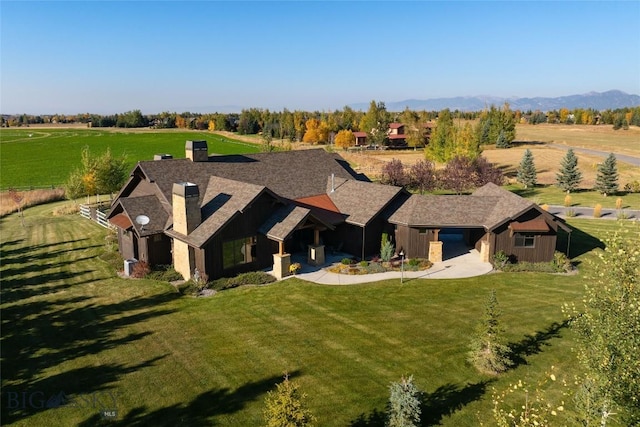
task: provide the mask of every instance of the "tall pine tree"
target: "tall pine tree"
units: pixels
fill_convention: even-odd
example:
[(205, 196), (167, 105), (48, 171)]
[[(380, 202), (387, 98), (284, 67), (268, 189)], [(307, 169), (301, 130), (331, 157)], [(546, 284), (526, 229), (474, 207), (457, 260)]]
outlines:
[(500, 323), (501, 310), (500, 310), (495, 290), (492, 290), (487, 300), (483, 317), (476, 327), (476, 331), (470, 344), (470, 350), (468, 353), (468, 361), (474, 365), (480, 372), (490, 374), (498, 374), (507, 370), (513, 363), (510, 357), (510, 348), (506, 344), (503, 336), (504, 331)]
[(578, 160), (573, 150), (569, 149), (566, 154), (561, 163), (561, 169), (556, 175), (557, 186), (568, 193), (577, 189), (582, 179), (582, 174), (577, 167), (578, 163)]
[(618, 190), (618, 175), (616, 158), (614, 154), (610, 153), (606, 160), (598, 166), (595, 189), (600, 192), (605, 196), (615, 194)]
[(526, 188), (535, 186), (537, 182), (537, 174), (532, 153), (529, 149), (526, 149), (523, 156), (518, 169), (516, 178), (518, 182), (522, 183)]

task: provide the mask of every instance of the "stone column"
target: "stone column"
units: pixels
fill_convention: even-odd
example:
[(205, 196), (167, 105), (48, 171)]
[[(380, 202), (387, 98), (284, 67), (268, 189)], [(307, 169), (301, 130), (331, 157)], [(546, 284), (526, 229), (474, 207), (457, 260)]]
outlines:
[(490, 262), (490, 242), (483, 240), (481, 243), (480, 254), (481, 262), (485, 262), (486, 263)]
[(443, 242), (439, 241), (433, 241), (429, 243), (429, 261), (432, 263), (442, 262), (442, 248)]
[(274, 263), (273, 264), (273, 274), (277, 279), (281, 279), (290, 275), (289, 270), (291, 263), (291, 254), (273, 254)]

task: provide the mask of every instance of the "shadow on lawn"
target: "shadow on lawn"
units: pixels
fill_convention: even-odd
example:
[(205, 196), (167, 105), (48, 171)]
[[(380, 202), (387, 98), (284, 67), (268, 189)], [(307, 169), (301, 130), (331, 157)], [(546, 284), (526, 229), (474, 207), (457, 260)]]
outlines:
[[(150, 319), (172, 313), (174, 309), (166, 306), (179, 295), (167, 290), (167, 292), (127, 299), (112, 295), (96, 295), (108, 298), (108, 302), (94, 301), (94, 291), (81, 289), (85, 284), (96, 280), (81, 280), (85, 274), (93, 278), (95, 257), (89, 255), (93, 247), (89, 245), (69, 250), (85, 251), (84, 256), (73, 260), (58, 259), (68, 252), (64, 248), (68, 241), (21, 248), (12, 248), (8, 264), (3, 261), (2, 278), (2, 309), (0, 345), (2, 349), (2, 400), (0, 404), (0, 424), (4, 425), (25, 419), (36, 413), (52, 409), (41, 402), (42, 398), (62, 394), (85, 396), (109, 390), (126, 374), (151, 366), (167, 355), (158, 355), (134, 364), (96, 363), (100, 358), (79, 359), (132, 343), (152, 334), (153, 330), (141, 326), (131, 330), (132, 325), (140, 325)], [(70, 296), (64, 291), (80, 289), (81, 295)], [(3, 256), (6, 248), (21, 242), (2, 245)], [(47, 260), (41, 261), (40, 253)]]
[[(210, 418), (220, 415), (231, 414), (243, 409), (248, 402), (256, 400), (266, 394), (266, 392), (274, 389), (276, 384), (282, 381), (282, 374), (263, 379), (259, 381), (247, 383), (232, 391), (228, 388), (214, 389), (204, 392), (188, 403), (180, 403), (154, 410), (149, 412), (146, 406), (140, 406), (129, 410), (126, 414), (118, 413), (116, 420), (104, 420), (99, 412), (77, 425), (81, 427), (92, 427), (97, 425), (120, 426), (144, 426), (171, 425), (200, 426), (212, 426), (217, 424)], [(292, 377), (300, 375), (300, 371), (296, 371), (288, 375)]]
[[(572, 259), (580, 256), (597, 248), (604, 249), (605, 245), (601, 240), (579, 229), (574, 226), (570, 226), (572, 230), (570, 238), (569, 253), (569, 258)], [(558, 231), (557, 247), (561, 252), (566, 252), (567, 243), (569, 238), (568, 234), (560, 229)]]
[(509, 346), (512, 353), (513, 369), (517, 368), (518, 366), (527, 364), (526, 357), (543, 352), (543, 346), (551, 346), (548, 342), (551, 338), (560, 338), (560, 331), (568, 326), (568, 321), (564, 321), (560, 323), (554, 322), (548, 327), (545, 330), (536, 332), (534, 335), (526, 335), (524, 339), (518, 342), (510, 343)]
[[(439, 387), (433, 393), (423, 393), (421, 409), (422, 409), (421, 426), (434, 426), (439, 425), (443, 418), (452, 414), (461, 409), (466, 405), (480, 399), (485, 392), (490, 381), (483, 381), (476, 383), (463, 386), (449, 383)], [(385, 412), (376, 409), (368, 414), (362, 414), (349, 425), (352, 427), (381, 427), (385, 426), (386, 418)]]

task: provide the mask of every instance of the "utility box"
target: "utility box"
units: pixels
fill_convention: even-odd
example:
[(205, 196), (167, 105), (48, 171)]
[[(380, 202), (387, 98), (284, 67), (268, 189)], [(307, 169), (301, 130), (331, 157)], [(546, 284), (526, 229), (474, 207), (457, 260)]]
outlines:
[(131, 276), (133, 272), (133, 270), (135, 266), (138, 262), (138, 260), (134, 259), (127, 259), (125, 260), (124, 261), (124, 272), (125, 276)]

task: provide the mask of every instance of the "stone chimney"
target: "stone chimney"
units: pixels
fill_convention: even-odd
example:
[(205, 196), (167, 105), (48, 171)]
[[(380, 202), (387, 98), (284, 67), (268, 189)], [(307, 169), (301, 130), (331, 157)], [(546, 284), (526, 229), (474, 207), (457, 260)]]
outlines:
[(189, 182), (173, 183), (172, 195), (173, 211), (173, 229), (177, 232), (186, 235), (190, 234), (193, 230), (199, 226), (201, 222), (201, 211), (199, 205), (199, 190), (197, 185)]
[(208, 162), (208, 151), (207, 142), (203, 140), (198, 140), (196, 141), (186, 141), (185, 149), (187, 158), (194, 162)]

